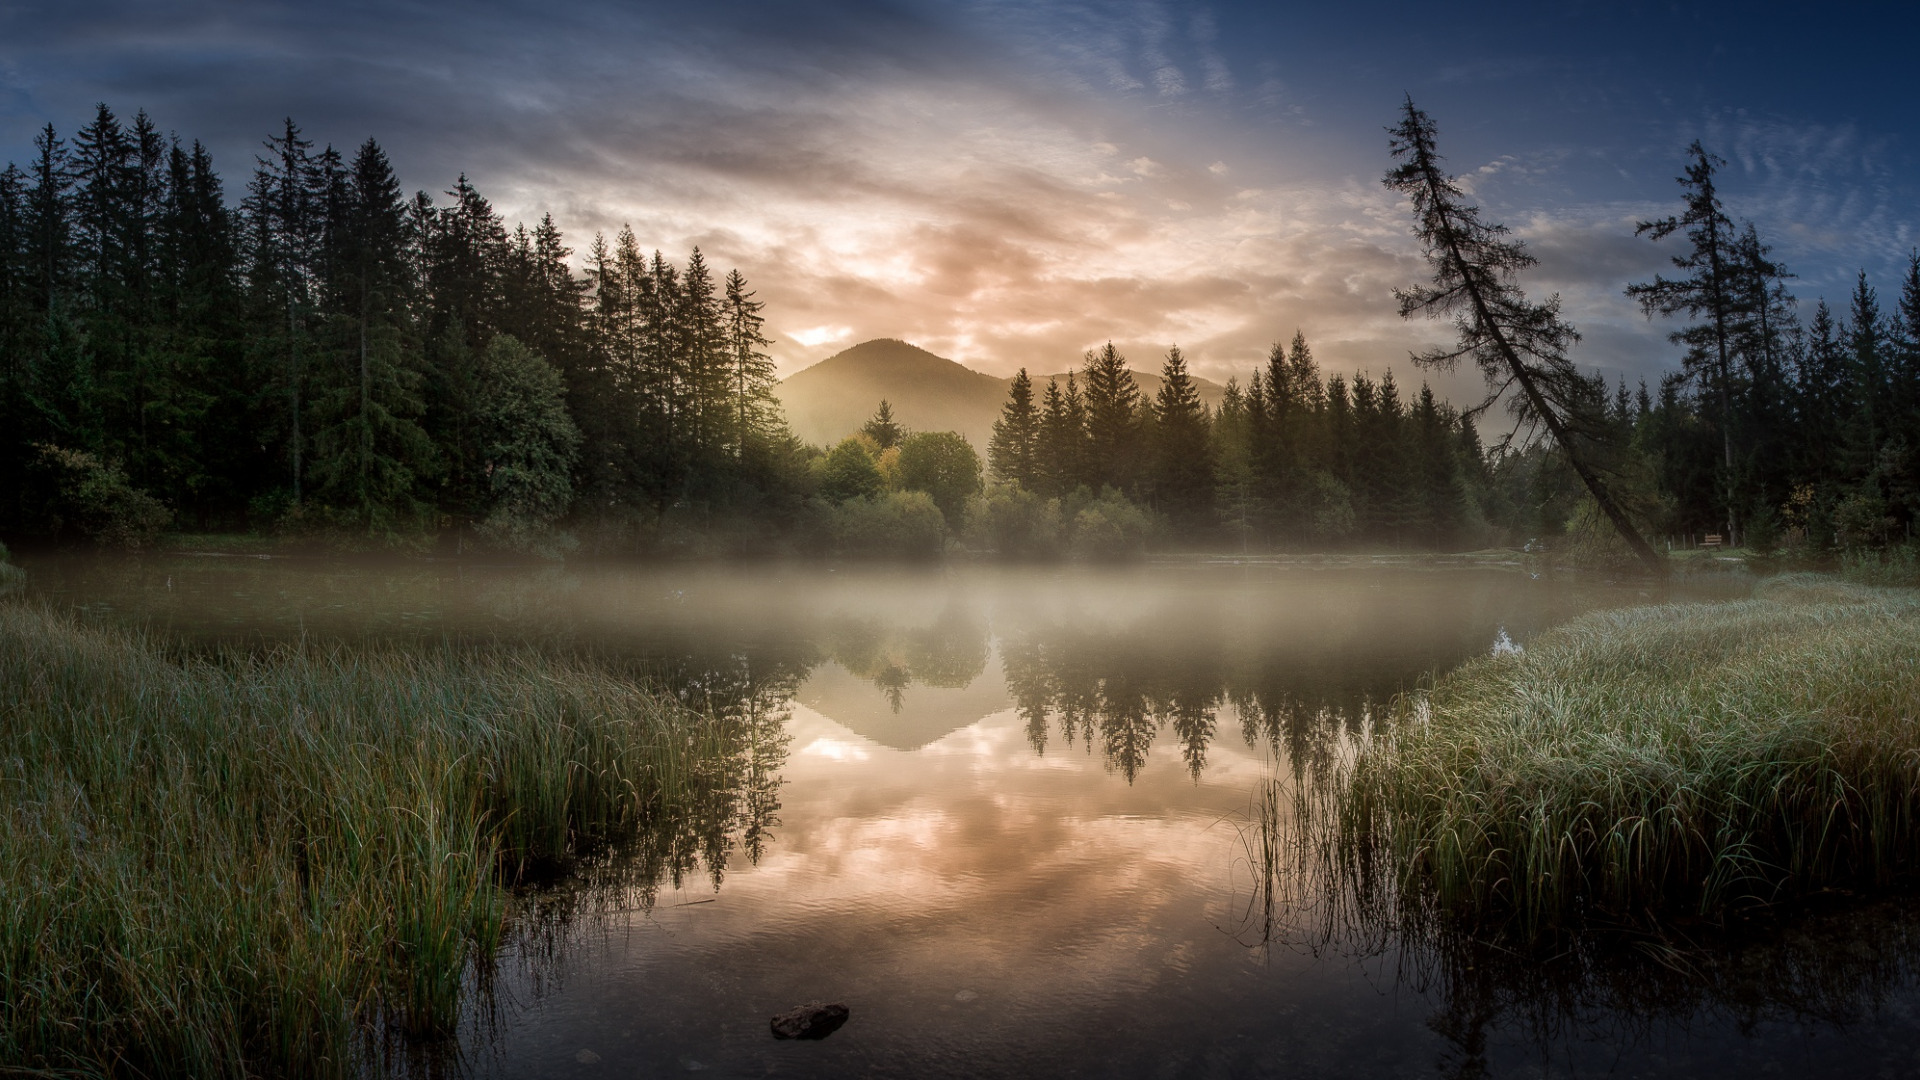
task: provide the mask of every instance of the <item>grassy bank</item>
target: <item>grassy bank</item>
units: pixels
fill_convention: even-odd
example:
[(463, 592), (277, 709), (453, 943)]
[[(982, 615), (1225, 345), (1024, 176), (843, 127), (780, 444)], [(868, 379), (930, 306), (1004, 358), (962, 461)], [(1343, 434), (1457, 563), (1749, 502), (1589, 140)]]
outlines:
[(1750, 601), (1662, 606), (1597, 613), (1543, 636), (1523, 654), (1480, 659), (1443, 678), (1430, 694), (1402, 702), (1398, 722), (1362, 746), (1331, 801), (1338, 852), (1350, 868), (1389, 869), (1408, 895), (1448, 913), (1540, 931), (1584, 912), (1631, 920), (1656, 911), (1720, 912), (1732, 905), (1780, 900), (1830, 885), (1881, 884), (1912, 873), (1920, 847), (1920, 594), (1797, 576), (1765, 582)]
[(500, 939), (507, 908), (504, 884), (530, 863), (561, 860), (632, 834), (646, 818), (693, 796), (719, 734), (703, 722), (620, 681), (519, 652), (282, 649), (264, 655), (174, 656), (157, 641), (12, 602), (0, 605), (0, 1063), (31, 1069), (198, 1076), (354, 1074), (389, 1032), (445, 1033), (457, 1022), (462, 994)]

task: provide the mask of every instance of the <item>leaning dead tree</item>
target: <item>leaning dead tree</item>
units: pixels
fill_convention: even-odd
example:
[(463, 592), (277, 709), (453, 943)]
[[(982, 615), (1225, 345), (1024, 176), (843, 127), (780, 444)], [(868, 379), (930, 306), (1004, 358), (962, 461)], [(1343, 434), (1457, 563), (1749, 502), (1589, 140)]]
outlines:
[(1604, 436), (1605, 425), (1595, 413), (1593, 392), (1565, 354), (1578, 333), (1560, 318), (1557, 295), (1542, 304), (1530, 303), (1514, 281), (1515, 272), (1537, 263), (1502, 225), (1485, 223), (1452, 178), (1443, 173), (1435, 144), (1436, 125), (1408, 99), (1401, 122), (1391, 130), (1391, 153), (1398, 162), (1384, 177), (1386, 186), (1409, 197), (1415, 212), (1415, 231), (1434, 274), (1431, 284), (1396, 291), (1401, 316), (1452, 317), (1460, 335), (1455, 346), (1413, 355), (1416, 365), (1450, 371), (1462, 357), (1472, 359), (1485, 376), (1490, 393), (1474, 413), (1486, 410), (1513, 388), (1519, 391), (1509, 404), (1519, 421), (1544, 426), (1565, 453), (1571, 465), (1616, 531), (1653, 573), (1663, 575), (1667, 565), (1636, 528), (1609, 491), (1586, 448)]

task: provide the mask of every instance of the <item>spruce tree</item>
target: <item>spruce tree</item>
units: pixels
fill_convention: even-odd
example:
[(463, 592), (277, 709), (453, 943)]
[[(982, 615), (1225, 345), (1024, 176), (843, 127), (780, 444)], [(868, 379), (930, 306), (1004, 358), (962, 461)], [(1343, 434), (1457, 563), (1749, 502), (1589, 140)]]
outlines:
[(989, 445), (990, 471), (1001, 481), (1035, 491), (1037, 478), (1036, 456), (1039, 448), (1042, 419), (1034, 404), (1031, 380), (1026, 369), (1021, 368), (1010, 386), (1008, 399), (994, 425)]
[(1230, 378), (1212, 428), (1211, 453), (1214, 464), (1214, 496), (1220, 521), (1239, 541), (1242, 552), (1248, 549), (1260, 510), (1253, 465), (1251, 415), (1246, 396), (1235, 379)]
[(727, 433), (733, 418), (729, 392), (732, 381), (732, 362), (727, 353), (721, 301), (702, 253), (696, 246), (691, 253), (683, 275), (677, 326), (684, 375), (685, 421), (682, 429), (702, 478), (711, 475), (727, 453)]
[(1844, 446), (1848, 467), (1855, 477), (1867, 478), (1875, 472), (1881, 450), (1889, 440), (1893, 409), (1893, 387), (1889, 375), (1889, 337), (1875, 291), (1862, 270), (1857, 277), (1844, 334), (1849, 380), (1853, 390)]
[(1153, 404), (1154, 430), (1151, 465), (1151, 480), (1159, 507), (1177, 524), (1190, 529), (1212, 519), (1213, 463), (1210, 459), (1208, 417), (1179, 347), (1170, 348), (1161, 372), (1163, 382)]
[(1139, 411), (1143, 399), (1123, 357), (1110, 342), (1086, 354), (1084, 372), (1084, 398), (1086, 441), (1086, 483), (1093, 488), (1113, 487), (1127, 493), (1136, 483), (1140, 464), (1140, 434)]
[(1544, 304), (1530, 304), (1513, 280), (1515, 273), (1536, 263), (1518, 242), (1505, 239), (1505, 226), (1484, 223), (1455, 181), (1442, 172), (1434, 123), (1408, 99), (1401, 123), (1392, 130), (1391, 150), (1400, 163), (1384, 178), (1388, 187), (1410, 198), (1416, 215), (1415, 233), (1434, 272), (1433, 284), (1397, 291), (1402, 316), (1453, 317), (1459, 336), (1454, 348), (1433, 350), (1414, 357), (1419, 365), (1448, 371), (1463, 357), (1472, 359), (1486, 378), (1491, 393), (1479, 408), (1490, 406), (1511, 384), (1520, 390), (1513, 406), (1521, 419), (1544, 425), (1604, 514), (1651, 571), (1664, 574), (1665, 564), (1616, 502), (1580, 443), (1601, 429), (1582, 401), (1587, 385), (1565, 354), (1577, 334), (1559, 318), (1557, 296)]
[(1723, 449), (1723, 495), (1728, 542), (1737, 542), (1738, 530), (1735, 437), (1735, 403), (1743, 373), (1737, 370), (1738, 342), (1750, 313), (1742, 302), (1740, 283), (1742, 269), (1736, 230), (1720, 204), (1713, 175), (1726, 162), (1705, 150), (1697, 139), (1687, 148), (1691, 161), (1678, 181), (1684, 190), (1685, 214), (1639, 223), (1635, 235), (1647, 235), (1657, 242), (1684, 229), (1690, 250), (1670, 260), (1685, 276), (1671, 279), (1659, 275), (1651, 282), (1629, 285), (1627, 295), (1637, 300), (1648, 316), (1685, 314), (1701, 321), (1670, 334), (1670, 340), (1685, 347), (1682, 362), (1686, 372), (1711, 392), (1716, 404)]
[(889, 401), (882, 399), (875, 412), (861, 428), (861, 432), (873, 440), (878, 449), (883, 452), (896, 446), (906, 437), (906, 430), (895, 421)]
[[(1037, 442), (1039, 448), (1034, 467), (1036, 490), (1039, 494), (1050, 497), (1059, 497), (1069, 493), (1078, 482), (1077, 461), (1080, 440), (1083, 436), (1077, 417), (1077, 399), (1074, 408), (1070, 410), (1068, 397), (1057, 380), (1049, 380), (1043, 398)], [(1067, 381), (1071, 386), (1073, 379), (1070, 373)]]
[(249, 220), (248, 237), (251, 249), (251, 283), (256, 309), (269, 329), (258, 337), (263, 350), (278, 356), (283, 366), (278, 381), (285, 405), (283, 427), (293, 507), (297, 510), (303, 501), (306, 432), (304, 425), (306, 370), (313, 299), (313, 282), (320, 225), (318, 179), (310, 140), (303, 138), (297, 125), (288, 117), (281, 133), (265, 140), (266, 154), (257, 158), (257, 167), (243, 206)]
[(316, 390), (315, 493), (338, 517), (370, 535), (395, 535), (421, 524), (420, 483), (432, 473), (436, 452), (419, 420), (425, 409), (423, 359), (413, 317), (413, 285), (406, 264), (406, 202), (384, 152), (372, 138), (361, 145), (350, 165), (339, 170), (329, 198), (327, 298), (336, 360), (330, 384)]
[(766, 349), (772, 341), (764, 335), (763, 301), (757, 300), (738, 269), (731, 270), (724, 281), (724, 316), (725, 350), (731, 375), (734, 418), (732, 440), (735, 457), (744, 457), (751, 447), (764, 452), (783, 430), (778, 402), (774, 395), (775, 367)]

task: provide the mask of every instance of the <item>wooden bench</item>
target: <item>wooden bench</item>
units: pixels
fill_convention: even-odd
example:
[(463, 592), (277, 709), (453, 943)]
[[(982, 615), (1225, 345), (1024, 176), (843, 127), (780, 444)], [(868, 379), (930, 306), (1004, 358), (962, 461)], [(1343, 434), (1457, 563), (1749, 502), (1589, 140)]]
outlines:
[(1702, 538), (1701, 547), (1716, 548), (1722, 546), (1724, 542), (1724, 537), (1720, 534), (1708, 534)]

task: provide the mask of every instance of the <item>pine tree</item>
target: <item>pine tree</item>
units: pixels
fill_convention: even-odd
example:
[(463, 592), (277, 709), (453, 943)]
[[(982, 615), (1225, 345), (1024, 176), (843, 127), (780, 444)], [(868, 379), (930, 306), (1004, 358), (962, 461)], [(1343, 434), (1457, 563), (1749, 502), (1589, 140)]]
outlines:
[(1892, 324), (1892, 363), (1888, 372), (1892, 389), (1890, 400), (1896, 412), (1892, 422), (1910, 448), (1920, 453), (1920, 251), (1914, 251), (1910, 257), (1895, 318)]
[[(26, 174), (10, 163), (0, 173), (0, 475), (15, 477), (24, 475), (29, 444), (27, 398), (30, 388), (29, 342), (35, 304), (30, 284), (29, 239)], [(0, 496), (0, 529), (19, 518), (22, 512), (20, 486), (12, 483)]]
[(238, 520), (253, 495), (277, 482), (279, 472), (260, 451), (263, 422), (259, 409), (269, 387), (260, 368), (249, 363), (247, 309), (243, 292), (240, 218), (227, 207), (223, 186), (207, 148), (196, 140), (189, 150), (175, 142), (168, 155), (168, 179), (158, 238), (164, 272), (159, 303), (166, 324), (165, 349), (182, 370), (187, 383), (166, 420), (173, 426), (178, 463), (166, 498), (184, 513), (191, 502), (203, 527)]
[(1042, 415), (1035, 409), (1031, 381), (1026, 369), (1021, 368), (1012, 382), (1007, 401), (994, 425), (989, 445), (990, 470), (1001, 482), (1017, 484), (1030, 490), (1037, 490), (1038, 469), (1036, 460), (1041, 436)]
[(1131, 491), (1137, 481), (1140, 465), (1140, 409), (1143, 399), (1123, 357), (1110, 342), (1085, 354), (1084, 391), (1087, 484), (1095, 489), (1110, 486), (1124, 492)]
[(1877, 295), (1862, 270), (1857, 277), (1844, 334), (1849, 381), (1852, 387), (1851, 416), (1845, 432), (1846, 461), (1854, 476), (1865, 477), (1874, 472), (1881, 451), (1891, 433), (1893, 387), (1888, 377), (1889, 355), (1887, 327), (1880, 310)]
[(1838, 482), (1839, 464), (1835, 450), (1844, 440), (1843, 428), (1852, 411), (1846, 399), (1852, 392), (1852, 382), (1840, 331), (1827, 304), (1821, 300), (1808, 327), (1807, 338), (1795, 368), (1794, 389), (1794, 414), (1799, 435), (1794, 472), (1798, 477), (1822, 487)]
[(725, 348), (731, 373), (734, 420), (732, 440), (736, 457), (744, 457), (751, 448), (763, 451), (777, 439), (783, 428), (777, 400), (773, 392), (776, 368), (766, 349), (771, 343), (762, 330), (764, 302), (757, 300), (737, 268), (729, 272), (724, 282)]
[(1077, 481), (1077, 456), (1082, 435), (1069, 411), (1067, 396), (1057, 380), (1049, 380), (1043, 397), (1038, 438), (1039, 451), (1035, 462), (1036, 492), (1047, 497), (1058, 497), (1070, 492)]
[(873, 440), (878, 449), (883, 452), (900, 444), (906, 435), (905, 429), (895, 421), (890, 403), (883, 399), (872, 417), (863, 425), (861, 432)]
[(248, 238), (251, 246), (251, 283), (257, 308), (274, 329), (260, 335), (260, 344), (279, 356), (284, 366), (279, 380), (287, 402), (285, 426), (292, 504), (297, 511), (303, 500), (305, 453), (305, 365), (309, 344), (316, 251), (320, 238), (319, 192), (311, 141), (301, 137), (300, 128), (288, 117), (281, 134), (267, 138), (243, 207), (249, 218)]
[(1587, 384), (1565, 355), (1577, 334), (1559, 318), (1557, 296), (1544, 304), (1530, 304), (1513, 281), (1514, 273), (1536, 263), (1518, 242), (1505, 239), (1505, 227), (1484, 223), (1456, 183), (1442, 172), (1434, 123), (1408, 99), (1401, 123), (1393, 129), (1392, 154), (1402, 162), (1385, 176), (1386, 185), (1411, 199), (1417, 220), (1415, 230), (1434, 273), (1433, 284), (1397, 291), (1402, 316), (1453, 317), (1460, 337), (1454, 349), (1437, 349), (1414, 357), (1417, 364), (1448, 371), (1464, 356), (1479, 365), (1492, 392), (1479, 408), (1488, 407), (1512, 384), (1521, 390), (1514, 406), (1521, 420), (1544, 424), (1603, 513), (1651, 571), (1665, 573), (1664, 563), (1617, 504), (1580, 444), (1601, 429), (1583, 402)]
[(1190, 529), (1212, 520), (1213, 463), (1210, 457), (1208, 417), (1179, 347), (1170, 348), (1161, 372), (1163, 382), (1153, 405), (1154, 429), (1151, 465), (1151, 480), (1159, 507), (1177, 524)]
[(1682, 362), (1686, 373), (1711, 391), (1716, 402), (1723, 447), (1723, 497), (1729, 542), (1737, 542), (1738, 531), (1735, 432), (1735, 400), (1740, 391), (1741, 372), (1737, 370), (1738, 340), (1751, 313), (1744, 307), (1740, 293), (1741, 261), (1735, 228), (1721, 207), (1714, 181), (1714, 172), (1726, 162), (1706, 151), (1697, 140), (1687, 148), (1691, 161), (1678, 181), (1685, 190), (1685, 214), (1639, 223), (1635, 235), (1650, 235), (1656, 242), (1684, 229), (1691, 249), (1672, 258), (1673, 266), (1686, 274), (1674, 280), (1658, 275), (1652, 282), (1629, 285), (1627, 295), (1637, 300), (1648, 316), (1684, 314), (1703, 321), (1670, 334), (1671, 340), (1686, 347)]
[(1456, 539), (1465, 521), (1466, 493), (1457, 450), (1457, 429), (1448, 410), (1437, 401), (1429, 385), (1423, 383), (1410, 416), (1412, 458), (1410, 462), (1411, 494), (1417, 505), (1410, 522), (1422, 543), (1435, 547), (1444, 546)]
[(424, 426), (442, 455), (439, 506), (463, 522), (480, 520), (491, 497), (476, 419), (490, 392), (478, 374), (481, 360), (495, 333), (503, 305), (507, 234), (498, 215), (463, 173), (446, 193), (454, 202), (436, 209), (416, 199), (416, 238), (424, 265), (424, 341), (427, 375)]
[(1302, 486), (1302, 470), (1299, 458), (1301, 427), (1305, 415), (1301, 396), (1285, 346), (1276, 341), (1270, 348), (1264, 372), (1256, 371), (1257, 410), (1253, 414), (1253, 466), (1264, 502), (1277, 507), (1292, 506)]
[(63, 140), (59, 139), (52, 124), (47, 124), (35, 138), (36, 157), (29, 174), (31, 185), (26, 204), (28, 236), (26, 258), (29, 286), (39, 299), (38, 310), (43, 314), (51, 311), (70, 283), (73, 252), (69, 211), (73, 185), (70, 154)]
[(431, 474), (437, 453), (418, 420), (425, 410), (423, 362), (413, 320), (413, 285), (406, 268), (406, 201), (384, 151), (370, 138), (359, 148), (350, 166), (334, 170), (328, 189), (326, 288), (335, 360), (330, 384), (317, 389), (314, 481), (318, 498), (342, 518), (370, 535), (395, 535), (419, 526), (424, 508), (418, 499), (420, 482)]
[(1239, 541), (1242, 552), (1246, 551), (1260, 514), (1252, 452), (1252, 418), (1246, 395), (1240, 388), (1237, 379), (1230, 378), (1214, 422), (1211, 454), (1214, 464), (1215, 501), (1221, 522)]
[(727, 454), (726, 435), (733, 419), (729, 391), (732, 381), (732, 360), (727, 354), (720, 299), (702, 253), (697, 247), (691, 252), (682, 281), (678, 327), (685, 383), (686, 416), (683, 430), (695, 460), (695, 469), (703, 476), (711, 474)]

